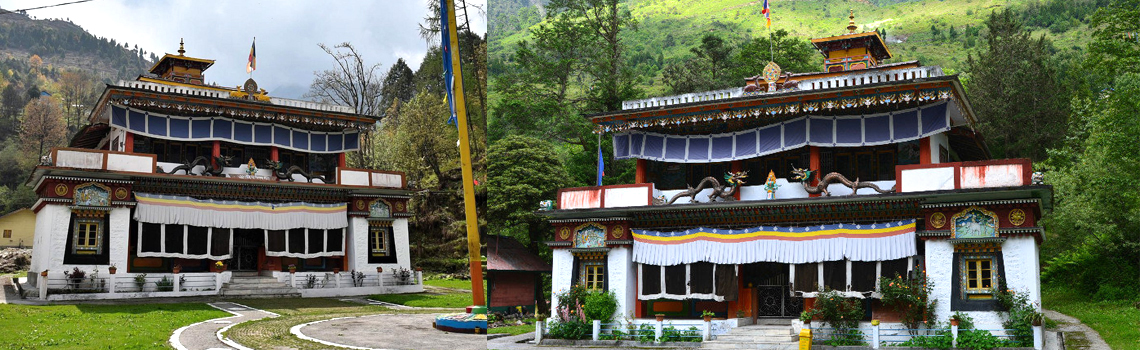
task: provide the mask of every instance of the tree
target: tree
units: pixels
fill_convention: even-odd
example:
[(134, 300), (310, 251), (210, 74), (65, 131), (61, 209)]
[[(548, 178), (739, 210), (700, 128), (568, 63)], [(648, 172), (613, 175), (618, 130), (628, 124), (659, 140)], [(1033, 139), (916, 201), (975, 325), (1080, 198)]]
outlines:
[[(370, 116), (379, 116), (383, 110), (380, 104), (382, 83), (384, 76), (379, 71), (382, 66), (378, 63), (370, 65), (366, 64), (363, 58), (350, 43), (345, 42), (330, 48), (324, 44), (317, 45), (336, 61), (336, 69), (316, 72), (309, 91), (305, 96), (322, 102), (346, 105), (352, 107), (355, 113)], [(358, 166), (367, 166), (375, 161), (371, 153), (371, 139), (367, 134), (370, 130), (362, 130), (362, 143), (359, 151), (353, 153), (353, 161)]]
[(28, 103), (24, 110), (24, 114), (20, 122), (20, 133), (21, 145), (25, 153), (34, 154), (37, 160), (41, 157), (52, 147), (62, 146), (65, 141), (66, 131), (58, 101), (49, 97), (42, 97)]
[(511, 135), (490, 144), (488, 151), (489, 156), (487, 193), (491, 199), (488, 204), (488, 228), (494, 232), (511, 236), (526, 244), (532, 252), (539, 252), (543, 247), (542, 243), (551, 234), (551, 229), (545, 218), (534, 213), (540, 201), (554, 198), (558, 189), (568, 186), (568, 174), (564, 171), (553, 144), (530, 136)]
[(59, 80), (59, 93), (63, 102), (65, 118), (69, 136), (77, 132), (82, 123), (82, 116), (93, 107), (95, 81), (91, 76), (81, 71), (75, 70), (70, 70), (62, 73)]
[(992, 12), (985, 23), (989, 31), (986, 46), (968, 55), (967, 65), (970, 75), (967, 85), (972, 104), (980, 119), (979, 128), (986, 137), (992, 154), (997, 158), (1027, 157), (1037, 161), (1046, 159), (1046, 150), (1058, 144), (1065, 132), (1064, 123), (1069, 111), (1070, 90), (1058, 80), (1057, 60), (1052, 57), (1053, 46), (1044, 36), (1033, 40), (1029, 31), (1024, 29), (1011, 11)]
[(415, 90), (414, 79), (414, 72), (410, 69), (401, 57), (392, 66), (384, 78), (381, 90), (381, 99), (380, 106), (385, 113), (397, 99), (405, 103), (414, 96)]
[(14, 82), (10, 82), (0, 93), (0, 132), (4, 135), (10, 135), (14, 133), (18, 115), (24, 107), (26, 103), (24, 96), (19, 92), (18, 88)]
[(1135, 20), (1140, 17), (1140, 0), (1115, 0), (1110, 2), (1105, 6), (1097, 9), (1090, 20), (1089, 27), (1095, 28), (1092, 35), (1093, 39), (1088, 45), (1088, 58), (1086, 62), (1084, 71), (1090, 76), (1091, 83), (1090, 90), (1096, 92), (1112, 84), (1112, 80), (1126, 72), (1135, 72), (1140, 65), (1140, 21)]
[(578, 47), (579, 54), (583, 57), (583, 64), (581, 68), (583, 82), (586, 90), (584, 111), (601, 112), (619, 110), (623, 101), (642, 95), (635, 85), (637, 79), (623, 57), (625, 46), (621, 40), (621, 31), (628, 29), (636, 30), (637, 23), (628, 10), (621, 5), (618, 0), (552, 0), (547, 7), (549, 11), (548, 20), (555, 26), (577, 29), (582, 35), (584, 46)]
[(741, 44), (731, 65), (735, 68), (733, 75), (736, 79), (742, 79), (759, 74), (761, 69), (771, 60), (778, 64), (784, 72), (810, 72), (819, 71), (822, 66), (822, 62), (817, 52), (811, 44), (803, 38), (792, 36), (784, 28), (772, 32), (769, 37), (758, 37)]

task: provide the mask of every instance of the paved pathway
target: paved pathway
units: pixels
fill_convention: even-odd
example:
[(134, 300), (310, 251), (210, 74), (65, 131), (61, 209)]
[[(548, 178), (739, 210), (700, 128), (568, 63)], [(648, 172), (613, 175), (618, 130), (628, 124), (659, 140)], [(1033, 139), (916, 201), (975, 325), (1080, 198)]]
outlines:
[(389, 315), (372, 315), (356, 317), (337, 318), (313, 322), (292, 327), (291, 332), (299, 338), (314, 341), (331, 346), (359, 349), (432, 349), (457, 350), (483, 350), (489, 348), (485, 334), (468, 334), (444, 332), (433, 328), (432, 323), (437, 315), (431, 314), (403, 314)]
[(1064, 332), (1065, 350), (1112, 350), (1097, 332), (1090, 327), (1082, 323), (1077, 319), (1052, 310), (1043, 310), (1044, 314), (1049, 318), (1058, 322), (1057, 331)]
[(231, 302), (215, 302), (208, 305), (230, 313), (235, 316), (213, 319), (193, 324), (176, 330), (170, 338), (170, 344), (177, 350), (194, 350), (235, 349), (241, 350), (249, 349), (228, 339), (222, 339), (220, 333), (236, 324), (268, 317), (278, 317), (275, 313), (251, 308), (243, 305)]

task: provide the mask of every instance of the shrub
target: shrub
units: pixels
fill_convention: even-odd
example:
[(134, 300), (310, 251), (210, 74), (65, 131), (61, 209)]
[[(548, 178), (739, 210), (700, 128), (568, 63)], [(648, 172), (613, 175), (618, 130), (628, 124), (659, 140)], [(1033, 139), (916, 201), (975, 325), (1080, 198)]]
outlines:
[(577, 320), (565, 320), (552, 323), (550, 327), (548, 336), (551, 338), (562, 339), (585, 339), (591, 337), (592, 325), (588, 323)]
[(662, 342), (699, 342), (702, 340), (700, 331), (695, 327), (691, 327), (687, 330), (678, 330), (672, 326), (663, 326)]
[(156, 287), (158, 291), (173, 291), (173, 282), (168, 276), (164, 276), (161, 280), (156, 282)]
[(937, 300), (931, 300), (929, 296), (933, 288), (933, 283), (926, 278), (925, 274), (921, 273), (912, 278), (905, 278), (896, 274), (894, 278), (884, 277), (879, 280), (882, 304), (892, 307), (895, 311), (900, 313), (902, 323), (906, 325), (908, 329), (918, 329), (924, 325), (929, 328), (934, 327), (936, 318), (935, 311)]
[(853, 298), (847, 298), (841, 295), (837, 291), (826, 289), (817, 296), (813, 308), (809, 311), (805, 311), (810, 317), (820, 319), (829, 325), (834, 331), (828, 341), (828, 345), (863, 345), (863, 338), (862, 333), (858, 331), (858, 321), (863, 317), (864, 313), (861, 300)]
[(1005, 287), (1004, 279), (999, 282), (999, 287), (994, 293), (999, 305), (1003, 310), (1007, 310), (1006, 321), (1003, 322), (1003, 327), (1007, 329), (1011, 329), (1014, 336), (1013, 343), (1017, 346), (1032, 346), (1033, 342), (1033, 335), (1032, 324), (1035, 319), (1039, 320), (1043, 319), (1043, 315), (1038, 311), (1036, 305), (1028, 300), (1027, 292), (1023, 292), (1019, 293)]
[(583, 312), (588, 320), (600, 320), (604, 323), (608, 323), (613, 320), (613, 316), (617, 310), (618, 305), (616, 297), (612, 291), (590, 291), (584, 295)]

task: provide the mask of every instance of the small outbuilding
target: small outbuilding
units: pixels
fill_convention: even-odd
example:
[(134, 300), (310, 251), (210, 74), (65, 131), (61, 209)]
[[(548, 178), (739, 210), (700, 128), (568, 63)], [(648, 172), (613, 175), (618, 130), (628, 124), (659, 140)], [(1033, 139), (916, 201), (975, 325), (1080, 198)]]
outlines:
[(544, 309), (545, 303), (542, 292), (542, 274), (551, 274), (552, 268), (549, 262), (528, 250), (525, 246), (513, 238), (505, 236), (493, 235), (488, 237), (486, 246), (487, 254), (488, 306), (491, 312), (514, 313), (521, 307), (529, 313), (534, 311), (536, 304), (543, 304), (538, 307)]

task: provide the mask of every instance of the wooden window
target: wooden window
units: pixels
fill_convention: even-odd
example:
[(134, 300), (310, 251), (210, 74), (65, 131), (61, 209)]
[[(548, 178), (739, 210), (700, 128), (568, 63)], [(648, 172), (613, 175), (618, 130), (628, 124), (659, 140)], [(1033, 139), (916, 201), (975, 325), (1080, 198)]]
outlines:
[(988, 258), (970, 258), (965, 260), (966, 278), (966, 289), (969, 299), (988, 299), (992, 298), (993, 278), (993, 261)]
[(11, 238), (12, 236), (12, 230), (4, 230), (3, 233), (3, 238)]
[(604, 263), (600, 260), (587, 260), (582, 262), (582, 268), (581, 285), (588, 290), (604, 290), (605, 272)]
[(102, 239), (102, 220), (81, 219), (76, 220), (74, 233), (73, 254), (98, 254), (101, 247)]
[(390, 255), (390, 248), (389, 250), (390, 243), (388, 239), (388, 227), (378, 226), (371, 226), (370, 229), (369, 240), (369, 244), (372, 256), (385, 257)]

